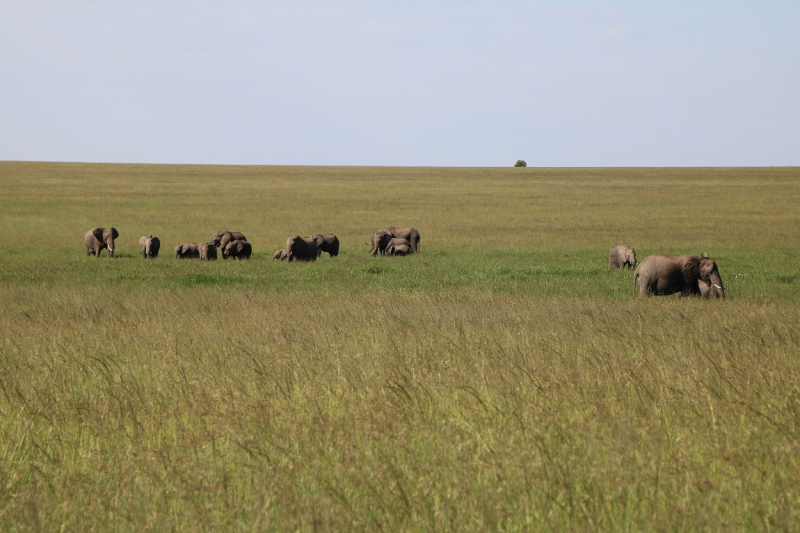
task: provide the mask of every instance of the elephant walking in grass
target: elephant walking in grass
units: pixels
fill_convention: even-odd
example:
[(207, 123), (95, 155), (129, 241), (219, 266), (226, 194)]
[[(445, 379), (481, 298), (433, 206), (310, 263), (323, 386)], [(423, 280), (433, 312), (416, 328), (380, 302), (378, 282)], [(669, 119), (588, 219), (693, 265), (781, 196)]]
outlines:
[(409, 243), (412, 253), (416, 253), (419, 251), (420, 237), (419, 231), (415, 228), (411, 227), (406, 227), (400, 228), (394, 227), (390, 227), (385, 230), (391, 234), (393, 238), (397, 238), (406, 239)]
[[(407, 243), (390, 244), (386, 250), (386, 255), (391, 256), (405, 256), (413, 253), (410, 247)], [(395, 240), (401, 240), (405, 241), (405, 239), (392, 239)]]
[(619, 245), (612, 248), (609, 254), (609, 269), (620, 269), (624, 268), (631, 269), (635, 268), (637, 263), (635, 250), (631, 247), (627, 245)]
[(238, 232), (234, 232), (223, 230), (215, 233), (212, 237), (211, 242), (220, 250), (224, 252), (225, 248), (231, 241), (238, 240), (243, 241), (247, 241), (246, 237), (242, 233)]
[(234, 259), (250, 259), (252, 252), (252, 246), (247, 240), (235, 240), (229, 242), (225, 247), (222, 254), (224, 259), (231, 257)]
[(115, 249), (114, 241), (119, 235), (118, 231), (114, 228), (96, 227), (85, 233), (85, 244), (87, 256), (93, 255), (99, 258), (101, 250), (106, 249), (109, 257), (113, 257)]
[(217, 260), (218, 256), (217, 253), (217, 249), (213, 242), (206, 243), (202, 243), (198, 245), (199, 255), (200, 259), (208, 261), (211, 260)]
[(654, 254), (644, 259), (635, 270), (634, 277), (634, 294), (638, 283), (640, 296), (679, 294), (679, 296), (703, 296), (701, 284), (708, 286), (709, 296), (712, 287), (718, 291), (717, 297), (724, 298), (724, 287), (716, 263), (705, 254), (703, 256), (687, 255), (672, 257), (660, 254)]
[(287, 254), (287, 261), (316, 261), (318, 254), (318, 247), (316, 241), (312, 238), (304, 238), (296, 235), (288, 238), (285, 250)]
[(323, 234), (317, 234), (311, 238), (317, 243), (317, 256), (319, 257), (324, 252), (329, 253), (330, 257), (337, 257), (339, 250), (339, 240), (337, 236), (333, 234), (321, 235)]
[(142, 236), (139, 241), (140, 247), (144, 258), (157, 258), (160, 248), (160, 239), (152, 235), (147, 236)]
[(391, 233), (386, 230), (379, 230), (370, 237), (370, 242), (365, 244), (369, 244), (371, 248), (370, 253), (373, 257), (379, 255), (377, 254), (384, 255), (389, 242), (393, 238)]
[(275, 260), (288, 260), (288, 255), (286, 250), (284, 249), (278, 249), (273, 256), (274, 261)]
[(198, 245), (194, 243), (183, 243), (177, 245), (174, 251), (175, 257), (180, 259), (191, 258), (199, 258), (200, 254)]

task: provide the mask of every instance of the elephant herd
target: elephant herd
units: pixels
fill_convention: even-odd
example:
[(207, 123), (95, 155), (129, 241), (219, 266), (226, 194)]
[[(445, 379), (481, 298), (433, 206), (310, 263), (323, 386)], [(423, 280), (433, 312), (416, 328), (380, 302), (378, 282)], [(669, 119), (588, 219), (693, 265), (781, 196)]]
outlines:
[(633, 286), (634, 296), (638, 285), (640, 296), (661, 295), (698, 296), (702, 298), (725, 298), (724, 286), (716, 263), (705, 253), (699, 255), (687, 254), (673, 257), (661, 254), (650, 255), (637, 265), (635, 250), (628, 245), (619, 245), (612, 248), (609, 254), (609, 268), (635, 268)]
[[(725, 298), (724, 286), (717, 265), (706, 253), (699, 255), (688, 254), (674, 257), (658, 254), (650, 255), (637, 265), (636, 251), (628, 245), (617, 245), (609, 253), (608, 268), (634, 269), (634, 295), (638, 286), (640, 296), (661, 295), (698, 296), (702, 298)], [(252, 252), (252, 246), (241, 232), (219, 231), (206, 243), (181, 243), (174, 248), (175, 258), (198, 258), (202, 260), (217, 260), (219, 250), (223, 258), (250, 259)], [(272, 258), (287, 261), (314, 261), (324, 252), (335, 258), (339, 254), (339, 238), (333, 234), (318, 234), (311, 237), (292, 236), (287, 239), (285, 248), (276, 251)], [(398, 228), (394, 226), (374, 232), (368, 243), (371, 255), (402, 256), (419, 252), (420, 236), (418, 229), (410, 227)], [(115, 250), (114, 240), (120, 235), (115, 228), (95, 227), (85, 234), (86, 255), (99, 256), (101, 251), (105, 248), (109, 257), (113, 257)], [(139, 241), (143, 258), (156, 258), (161, 245), (158, 237), (150, 235), (141, 237)]]

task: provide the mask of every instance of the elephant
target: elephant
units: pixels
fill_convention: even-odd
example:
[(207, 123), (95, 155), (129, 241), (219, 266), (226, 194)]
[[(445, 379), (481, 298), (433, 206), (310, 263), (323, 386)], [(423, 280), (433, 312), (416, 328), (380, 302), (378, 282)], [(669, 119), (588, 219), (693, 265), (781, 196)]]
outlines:
[(252, 252), (252, 246), (247, 240), (234, 240), (227, 243), (222, 253), (224, 259), (231, 257), (235, 259), (250, 259)]
[(85, 244), (87, 256), (93, 255), (99, 258), (101, 250), (106, 249), (109, 257), (113, 257), (115, 249), (114, 243), (114, 239), (118, 238), (119, 234), (115, 228), (95, 227), (85, 233)]
[(637, 263), (635, 250), (627, 245), (619, 245), (612, 248), (609, 254), (609, 269), (614, 268), (619, 269), (624, 268), (631, 269), (635, 268)]
[[(400, 244), (391, 244), (387, 247), (386, 251), (386, 255), (391, 256), (405, 256), (413, 253), (413, 252), (408, 244), (398, 243)], [(406, 240), (404, 239), (392, 239), (395, 240)]]
[(218, 257), (217, 253), (217, 249), (213, 242), (209, 242), (205, 243), (198, 244), (199, 256), (201, 260), (217, 260)]
[(180, 259), (189, 258), (199, 258), (200, 254), (198, 245), (194, 243), (183, 243), (177, 245), (174, 251), (175, 257)]
[(372, 235), (368, 244), (371, 246), (370, 252), (373, 257), (379, 254), (384, 255), (389, 242), (393, 237), (391, 233), (386, 230), (379, 230)]
[(153, 258), (157, 257), (160, 249), (160, 239), (152, 235), (147, 236), (142, 236), (139, 241), (140, 246), (144, 258)]
[(700, 284), (712, 285), (724, 299), (723, 284), (715, 262), (707, 256), (687, 255), (672, 257), (660, 254), (654, 254), (644, 259), (635, 270), (634, 277), (634, 295), (636, 290), (636, 284), (639, 283), (639, 292), (640, 296), (680, 294), (678, 296), (702, 296)]
[(284, 249), (278, 249), (273, 256), (274, 261), (275, 260), (288, 260), (288, 255), (286, 250)]
[(296, 235), (288, 238), (285, 250), (287, 253), (287, 261), (316, 261), (318, 248), (316, 241), (312, 238), (304, 238)]
[(246, 237), (242, 233), (238, 232), (234, 232), (223, 230), (215, 233), (212, 237), (211, 241), (219, 249), (224, 251), (224, 250), (228, 243), (234, 240), (247, 241)]
[(409, 245), (413, 253), (417, 253), (419, 251), (420, 235), (416, 228), (408, 227), (401, 228), (393, 227), (389, 227), (384, 231), (388, 231), (394, 238), (402, 238), (409, 241)]
[(330, 257), (337, 257), (339, 250), (339, 240), (337, 236), (333, 234), (321, 235), (323, 234), (317, 234), (311, 238), (317, 243), (317, 256), (320, 257), (323, 251), (329, 253)]

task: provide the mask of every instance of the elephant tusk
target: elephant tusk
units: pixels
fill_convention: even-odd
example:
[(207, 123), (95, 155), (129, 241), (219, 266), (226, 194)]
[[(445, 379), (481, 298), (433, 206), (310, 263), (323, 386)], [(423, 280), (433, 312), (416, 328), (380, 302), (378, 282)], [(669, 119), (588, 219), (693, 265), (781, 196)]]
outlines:
[(715, 284), (712, 283), (713, 286), (718, 289), (723, 290), (723, 287), (719, 285)]

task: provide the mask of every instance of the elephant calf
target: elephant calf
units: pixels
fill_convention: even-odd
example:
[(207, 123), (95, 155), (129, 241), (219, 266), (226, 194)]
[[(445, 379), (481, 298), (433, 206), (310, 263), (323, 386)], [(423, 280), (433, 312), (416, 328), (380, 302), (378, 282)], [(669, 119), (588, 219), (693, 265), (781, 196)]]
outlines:
[(213, 242), (198, 244), (199, 256), (201, 260), (217, 260), (217, 249)]
[(200, 254), (198, 245), (194, 243), (183, 243), (176, 246), (174, 251), (175, 257), (180, 259), (189, 258), (199, 258)]
[(609, 268), (614, 268), (619, 269), (624, 268), (631, 269), (635, 268), (637, 263), (635, 250), (631, 247), (627, 245), (619, 245), (612, 248), (609, 254)]
[(413, 253), (413, 252), (408, 244), (400, 243), (396, 244), (391, 244), (387, 247), (386, 251), (386, 255), (391, 256), (405, 256)]
[(286, 250), (284, 249), (278, 249), (273, 256), (274, 261), (275, 260), (288, 260), (288, 255)]
[(235, 259), (250, 259), (252, 252), (252, 246), (248, 241), (242, 240), (233, 240), (228, 243), (222, 251), (223, 259), (231, 257)]
[(147, 236), (142, 236), (139, 241), (140, 247), (144, 258), (153, 258), (157, 257), (160, 249), (160, 239), (152, 235)]

